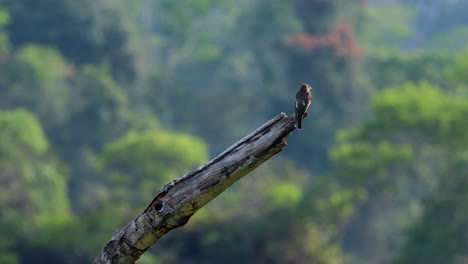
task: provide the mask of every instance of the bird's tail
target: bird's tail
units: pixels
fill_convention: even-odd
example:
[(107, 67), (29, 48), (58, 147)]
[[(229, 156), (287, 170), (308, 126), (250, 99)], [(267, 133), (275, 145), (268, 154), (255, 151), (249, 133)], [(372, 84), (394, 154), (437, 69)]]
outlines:
[(298, 130), (302, 129), (302, 118), (297, 118), (297, 129), (300, 129)]

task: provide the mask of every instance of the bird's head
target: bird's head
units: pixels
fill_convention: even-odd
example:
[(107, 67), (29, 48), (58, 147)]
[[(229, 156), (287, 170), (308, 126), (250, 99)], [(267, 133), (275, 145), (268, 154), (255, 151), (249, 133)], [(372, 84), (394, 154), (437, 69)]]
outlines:
[(302, 84), (300, 90), (300, 91), (307, 92), (311, 91), (312, 87), (308, 84)]

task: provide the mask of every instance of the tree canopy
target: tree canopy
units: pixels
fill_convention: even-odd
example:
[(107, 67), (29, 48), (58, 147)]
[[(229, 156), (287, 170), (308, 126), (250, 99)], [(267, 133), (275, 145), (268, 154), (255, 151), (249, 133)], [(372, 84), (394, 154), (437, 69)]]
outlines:
[(0, 263), (82, 263), (91, 261), (116, 229), (138, 215), (164, 184), (191, 171), (279, 112), (294, 113), (294, 96), (303, 82), (313, 86), (313, 101), (302, 130), (288, 138), (289, 148), (231, 188), (194, 216), (185, 228), (170, 233), (141, 258), (140, 263), (379, 263), (466, 263), (466, 188), (468, 125), (468, 50), (466, 1), (345, 1), (341, 0), (273, 1), (196, 0), (192, 1), (149, 0), (0, 0), (0, 200)]

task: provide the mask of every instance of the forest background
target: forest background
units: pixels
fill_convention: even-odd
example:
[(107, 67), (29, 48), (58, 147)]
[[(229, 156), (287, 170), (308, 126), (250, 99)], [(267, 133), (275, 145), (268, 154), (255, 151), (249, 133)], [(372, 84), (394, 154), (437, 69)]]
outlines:
[(168, 234), (143, 256), (139, 263), (320, 263), (328, 264), (381, 263), (468, 263), (468, 40), (468, 0), (289, 0), (39, 0), (0, 0), (0, 264), (81, 263), (91, 262), (117, 229), (141, 213), (163, 184), (192, 170), (280, 112), (293, 113), (295, 93), (303, 82), (313, 85), (314, 100), (301, 130), (291, 136), (284, 151), (235, 185), (194, 216), (187, 225)]

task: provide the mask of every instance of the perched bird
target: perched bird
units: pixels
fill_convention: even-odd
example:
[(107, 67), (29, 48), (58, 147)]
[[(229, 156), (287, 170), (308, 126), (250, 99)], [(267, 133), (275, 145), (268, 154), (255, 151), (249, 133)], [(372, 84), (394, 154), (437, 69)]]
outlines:
[(295, 108), (295, 116), (297, 124), (297, 128), (300, 129), (302, 128), (302, 119), (308, 115), (308, 114), (307, 110), (311, 103), (312, 99), (311, 91), (312, 87), (310, 85), (306, 84), (302, 84), (299, 91), (298, 91), (296, 95)]

